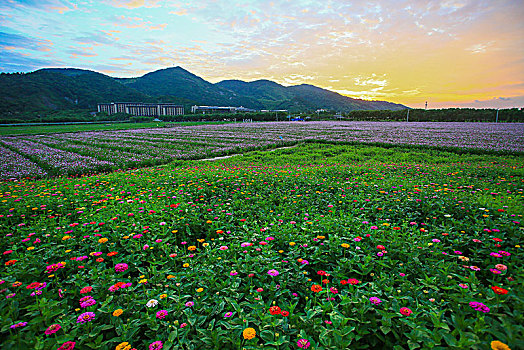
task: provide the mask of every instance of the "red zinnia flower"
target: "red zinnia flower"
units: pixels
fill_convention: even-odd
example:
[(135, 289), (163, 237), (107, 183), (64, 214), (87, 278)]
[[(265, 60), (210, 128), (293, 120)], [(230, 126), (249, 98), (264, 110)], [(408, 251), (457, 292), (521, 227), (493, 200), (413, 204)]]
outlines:
[(27, 286), (26, 289), (32, 289), (37, 288), (41, 286), (41, 283), (37, 282), (33, 282)]
[(351, 278), (347, 280), (348, 283), (352, 285), (356, 285), (356, 284), (360, 283), (360, 281), (356, 279), (352, 278)]
[(281, 314), (281, 310), (280, 307), (279, 307), (275, 305), (275, 306), (270, 307), (269, 311), (271, 315), (276, 315)]
[(313, 285), (311, 288), (311, 290), (316, 293), (317, 293), (323, 290), (323, 288), (319, 285)]
[(321, 270), (316, 272), (318, 273), (317, 274), (322, 276), (326, 275), (326, 272)]
[(402, 307), (400, 310), (400, 313), (405, 316), (408, 316), (412, 314), (412, 310), (406, 307)]
[(491, 287), (494, 292), (499, 295), (506, 294), (508, 293), (508, 290), (505, 289), (497, 286), (493, 286)]
[(281, 313), (283, 317), (285, 317), (289, 316), (289, 312), (287, 311), (282, 311)]

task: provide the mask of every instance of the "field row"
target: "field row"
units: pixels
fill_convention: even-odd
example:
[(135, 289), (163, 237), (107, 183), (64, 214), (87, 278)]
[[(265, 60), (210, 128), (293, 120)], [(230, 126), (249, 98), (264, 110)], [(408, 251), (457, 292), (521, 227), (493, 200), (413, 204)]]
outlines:
[(81, 174), (125, 168), (132, 168), (162, 164), (178, 159), (194, 159), (210, 157), (301, 142), (344, 142), (377, 143), (469, 149), (480, 149), (486, 151), (524, 152), (524, 124), (437, 123), (363, 122), (311, 122), (303, 123), (251, 123), (216, 125), (183, 126), (160, 128), (34, 135), (6, 136), (0, 138), (1, 153), (0, 158), (0, 179)]

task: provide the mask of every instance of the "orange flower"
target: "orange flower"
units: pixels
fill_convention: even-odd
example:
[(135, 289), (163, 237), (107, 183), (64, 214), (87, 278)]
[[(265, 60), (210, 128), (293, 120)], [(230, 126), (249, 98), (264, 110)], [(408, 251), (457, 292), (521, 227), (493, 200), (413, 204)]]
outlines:
[(113, 312), (113, 316), (118, 317), (123, 313), (123, 310), (122, 309), (118, 309)]
[(18, 260), (10, 260), (6, 262), (5, 265), (8, 266), (14, 265), (17, 261)]
[(493, 350), (511, 350), (508, 345), (505, 344), (499, 341), (492, 341), (490, 345)]
[(243, 337), (248, 340), (254, 338), (256, 336), (256, 332), (255, 329), (251, 328), (246, 328), (243, 332)]
[(316, 293), (317, 293), (323, 290), (323, 288), (319, 285), (313, 285), (311, 288), (311, 290)]

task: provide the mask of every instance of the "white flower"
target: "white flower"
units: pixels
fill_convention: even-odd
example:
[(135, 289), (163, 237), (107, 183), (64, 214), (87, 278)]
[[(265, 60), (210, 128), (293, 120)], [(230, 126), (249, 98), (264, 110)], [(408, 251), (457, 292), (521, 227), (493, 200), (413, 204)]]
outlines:
[(158, 304), (158, 300), (153, 299), (149, 301), (148, 301), (146, 305), (146, 306), (150, 308), (156, 306)]

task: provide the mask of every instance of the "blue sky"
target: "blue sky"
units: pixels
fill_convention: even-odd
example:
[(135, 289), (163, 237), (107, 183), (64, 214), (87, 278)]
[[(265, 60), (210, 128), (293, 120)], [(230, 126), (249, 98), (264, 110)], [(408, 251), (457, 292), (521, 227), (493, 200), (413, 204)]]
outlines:
[(113, 0), (101, 1), (32, 0), (28, 1), (3, 0), (0, 4), (0, 72), (26, 72), (45, 67), (73, 67), (91, 69), (113, 76), (126, 77), (139, 76), (151, 71), (172, 66), (180, 66), (212, 82), (228, 79), (256, 80), (269, 79), (285, 85), (305, 83), (317, 85), (356, 98), (386, 100), (421, 108), (427, 100), (430, 107), (524, 107), (524, 1), (483, 0), (407, 1), (398, 0), (378, 1), (240, 1)]

